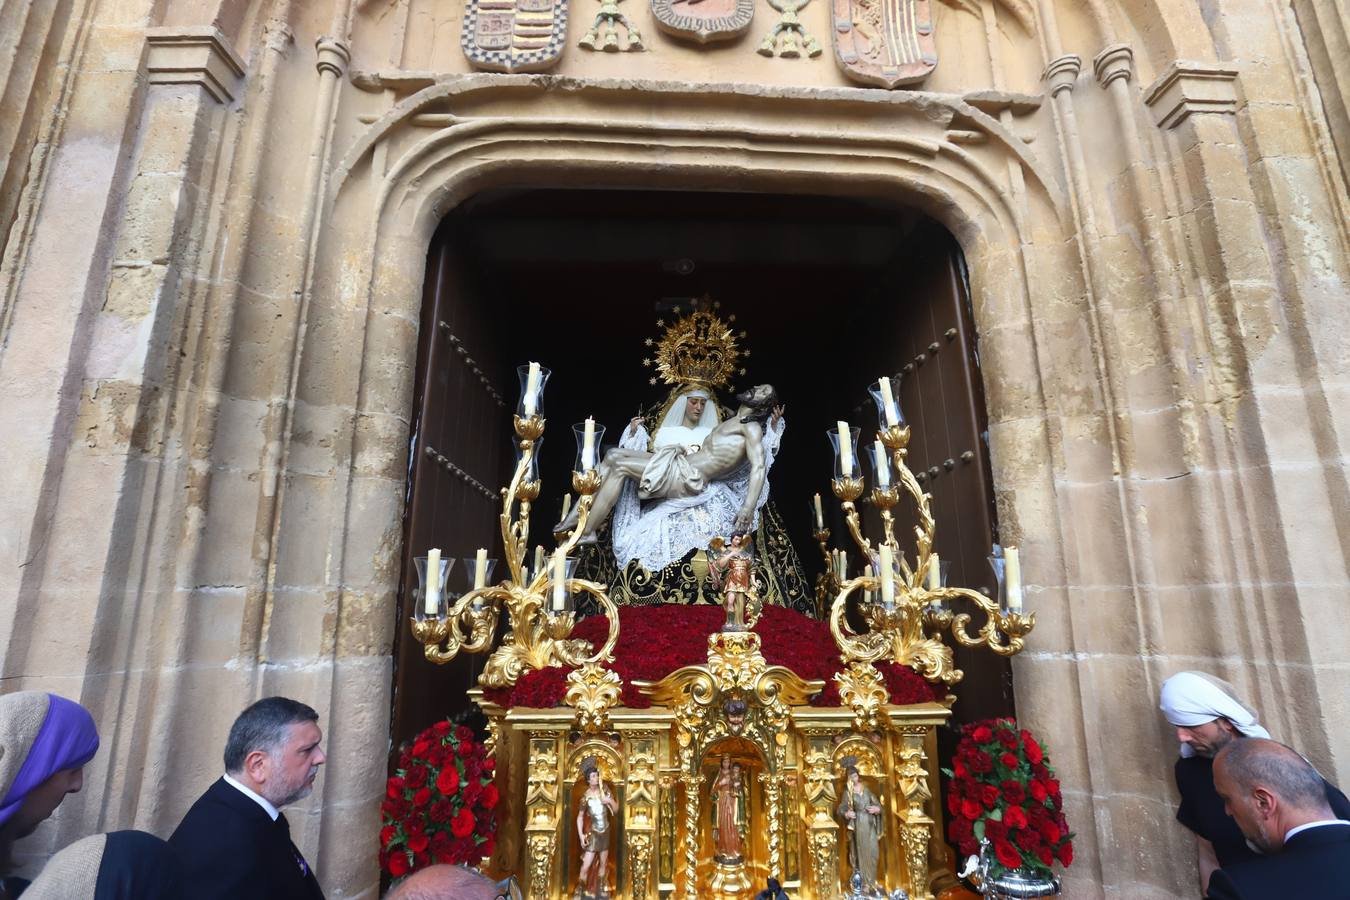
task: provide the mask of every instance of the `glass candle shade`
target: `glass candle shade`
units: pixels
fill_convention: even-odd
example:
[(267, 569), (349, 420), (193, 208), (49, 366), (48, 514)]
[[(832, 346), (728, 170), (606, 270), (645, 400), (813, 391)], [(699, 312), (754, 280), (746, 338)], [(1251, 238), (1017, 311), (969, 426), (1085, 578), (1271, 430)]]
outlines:
[(566, 589), (566, 582), (574, 577), (574, 572), (577, 560), (572, 558), (559, 558), (556, 554), (549, 557), (547, 561), (549, 581), (545, 590), (545, 607), (549, 614), (559, 614), (575, 610), (574, 595)]
[(888, 377), (881, 378), (869, 386), (868, 390), (877, 408), (879, 428), (904, 427), (906, 423), (899, 401), (899, 378)]
[(1007, 596), (1005, 572), (1005, 560), (1003, 554), (1003, 549), (1000, 545), (994, 544), (988, 561), (996, 580), (994, 596), (999, 608), (1006, 611), (1007, 607)]
[(573, 429), (577, 445), (577, 453), (574, 469), (578, 472), (587, 472), (596, 468), (601, 458), (601, 446), (606, 427), (589, 418), (586, 422), (574, 424)]
[(428, 557), (416, 557), (414, 561), (418, 582), (414, 615), (419, 620), (443, 617), (446, 612), (446, 581), (453, 559), (444, 557), (439, 558), (434, 577), (428, 564)]
[[(493, 558), (487, 558), (485, 550), (480, 549), (476, 557), (463, 558), (465, 575), (465, 580), (468, 590), (475, 590), (487, 587), (492, 583), (492, 574), (497, 560)], [(473, 606), (480, 609), (483, 604), (483, 599), (479, 598), (474, 601)]]
[(858, 463), (857, 451), (860, 429), (842, 422), (827, 432), (833, 452), (834, 462), (833, 476), (835, 480), (846, 479), (859, 479), (863, 476)]
[[(901, 592), (901, 588), (905, 583), (900, 564), (902, 554), (893, 552), (887, 545), (883, 544), (870, 553), (870, 573), (879, 579), (876, 595), (876, 601), (886, 608), (893, 608)], [(889, 568), (889, 579), (887, 575), (887, 568)]]
[(889, 490), (892, 484), (892, 471), (890, 454), (880, 440), (869, 443), (865, 453), (872, 471), (874, 487), (883, 491)]
[(520, 397), (515, 413), (524, 420), (536, 415), (544, 417), (544, 389), (552, 370), (533, 362), (517, 368), (520, 385)]
[[(533, 441), (533, 446), (530, 461), (522, 477), (523, 481), (528, 483), (539, 481), (539, 461), (542, 449), (543, 437), (539, 437)], [(516, 466), (518, 469), (525, 452), (520, 448), (520, 442), (515, 442), (515, 454)]]

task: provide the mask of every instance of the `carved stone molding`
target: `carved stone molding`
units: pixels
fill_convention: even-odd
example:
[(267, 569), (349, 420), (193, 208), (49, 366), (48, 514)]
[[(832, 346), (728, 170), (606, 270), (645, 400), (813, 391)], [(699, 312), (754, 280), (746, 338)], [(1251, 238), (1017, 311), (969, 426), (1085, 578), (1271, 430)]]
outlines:
[(328, 71), (340, 79), (345, 73), (350, 59), (350, 52), (346, 44), (334, 38), (328, 37), (321, 37), (316, 42), (316, 67), (320, 73)]
[(208, 26), (196, 27), (155, 27), (147, 30), (146, 72), (151, 84), (198, 84), (222, 105), (232, 102), (238, 94), (245, 69), (241, 59), (216, 29)]
[(1068, 54), (1054, 59), (1047, 66), (1042, 77), (1049, 87), (1052, 96), (1056, 96), (1064, 90), (1072, 90), (1075, 85), (1082, 68), (1082, 58), (1073, 54)]
[(1145, 103), (1151, 110), (1158, 125), (1163, 128), (1174, 128), (1190, 115), (1204, 113), (1234, 115), (1236, 111), (1237, 99), (1235, 82), (1238, 75), (1237, 68), (1212, 63), (1185, 61), (1174, 61), (1145, 92)]
[(1126, 44), (1114, 44), (1103, 49), (1094, 59), (1094, 73), (1098, 82), (1103, 88), (1108, 87), (1115, 79), (1124, 78), (1128, 83), (1133, 73), (1133, 50)]

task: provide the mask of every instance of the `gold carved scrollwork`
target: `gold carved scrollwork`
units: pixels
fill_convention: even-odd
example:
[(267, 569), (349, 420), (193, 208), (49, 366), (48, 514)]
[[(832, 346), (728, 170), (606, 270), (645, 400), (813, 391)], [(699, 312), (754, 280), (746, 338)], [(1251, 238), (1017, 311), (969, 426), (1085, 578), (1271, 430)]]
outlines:
[(828, 828), (822, 827), (813, 829), (810, 840), (810, 848), (812, 871), (818, 897), (838, 897), (839, 890), (838, 828), (832, 822)]
[(530, 882), (528, 892), (529, 900), (549, 900), (555, 841), (554, 832), (550, 830), (546, 832), (535, 832), (530, 834), (528, 843)]
[(629, 850), (629, 864), (632, 882), (632, 900), (647, 900), (650, 875), (650, 865), (652, 846), (652, 834), (648, 831), (635, 831), (627, 833), (626, 840)]
[(854, 728), (860, 732), (875, 732), (878, 727), (878, 716), (888, 701), (889, 695), (879, 671), (869, 662), (853, 661), (834, 676), (842, 701), (854, 711)]
[(909, 878), (908, 891), (912, 898), (926, 898), (931, 896), (928, 890), (929, 861), (929, 847), (934, 821), (927, 813), (925, 808), (931, 797), (925, 765), (927, 758), (923, 744), (929, 728), (921, 726), (898, 726), (893, 751), (894, 777), (902, 805), (897, 811), (901, 820), (900, 837)]
[(577, 709), (577, 725), (583, 732), (590, 733), (600, 731), (608, 724), (608, 710), (618, 702), (622, 688), (622, 681), (614, 671), (605, 669), (593, 662), (571, 671), (567, 679), (568, 687), (565, 697), (566, 704)]

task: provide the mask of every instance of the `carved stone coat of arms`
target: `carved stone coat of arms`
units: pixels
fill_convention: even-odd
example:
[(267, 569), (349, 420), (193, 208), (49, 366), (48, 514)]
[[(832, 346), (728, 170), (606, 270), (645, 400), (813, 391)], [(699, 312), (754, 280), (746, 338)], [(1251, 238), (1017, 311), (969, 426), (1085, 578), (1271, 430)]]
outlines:
[(889, 88), (916, 83), (927, 77), (938, 64), (931, 12), (931, 0), (833, 0), (833, 39), (837, 61), (847, 76), (854, 81)]
[(749, 27), (753, 19), (755, 0), (651, 0), (651, 11), (661, 30), (669, 34), (705, 43), (732, 39), (744, 33)]
[(525, 72), (545, 69), (558, 62), (565, 42), (568, 12), (568, 0), (466, 0), (462, 34), (462, 48), (473, 67), (484, 70), (506, 72)]

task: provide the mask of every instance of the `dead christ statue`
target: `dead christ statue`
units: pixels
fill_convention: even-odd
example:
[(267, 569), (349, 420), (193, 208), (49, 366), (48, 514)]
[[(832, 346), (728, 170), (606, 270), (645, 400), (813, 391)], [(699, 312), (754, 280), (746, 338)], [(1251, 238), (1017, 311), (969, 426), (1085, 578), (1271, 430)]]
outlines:
[[(776, 390), (770, 385), (760, 385), (736, 396), (739, 406), (736, 413), (711, 430), (696, 449), (679, 444), (658, 447), (654, 452), (617, 448), (609, 451), (599, 467), (601, 482), (580, 543), (592, 543), (615, 506), (627, 480), (636, 481), (640, 499), (675, 499), (693, 497), (702, 493), (713, 483), (749, 465), (749, 486), (735, 521), (736, 531), (748, 531), (753, 523), (758, 501), (764, 487), (767, 469), (764, 444), (764, 425), (779, 402)], [(576, 508), (554, 529), (558, 534), (576, 527)]]

